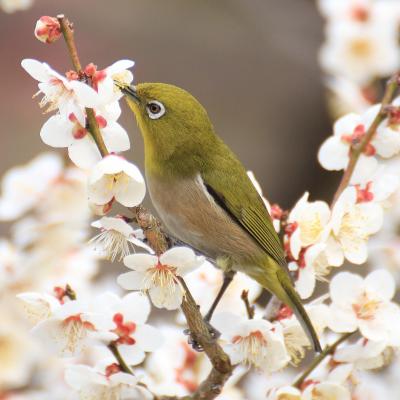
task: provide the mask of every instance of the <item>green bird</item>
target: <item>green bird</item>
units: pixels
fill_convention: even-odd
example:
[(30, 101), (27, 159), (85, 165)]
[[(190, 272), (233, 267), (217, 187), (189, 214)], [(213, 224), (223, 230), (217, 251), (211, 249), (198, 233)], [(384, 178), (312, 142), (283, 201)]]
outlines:
[(145, 83), (122, 88), (130, 107), (134, 113), (144, 140), (145, 156), (145, 170), (148, 189), (154, 206), (163, 222), (172, 235), (215, 261), (218, 266), (225, 270), (241, 271), (255, 280), (293, 310), (315, 350), (321, 352), (321, 347), (317, 335), (287, 272), (287, 265), (282, 246), (263, 201), (249, 178), (243, 165), (229, 148), (217, 135), (205, 109), (190, 93), (173, 85), (158, 83)]

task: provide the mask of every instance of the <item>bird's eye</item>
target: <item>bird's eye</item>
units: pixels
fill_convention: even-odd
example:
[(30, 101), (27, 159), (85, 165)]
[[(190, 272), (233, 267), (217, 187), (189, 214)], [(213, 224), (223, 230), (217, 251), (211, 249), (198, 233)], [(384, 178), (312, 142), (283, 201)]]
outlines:
[(153, 100), (154, 101), (149, 102), (146, 107), (149, 118), (153, 119), (157, 119), (161, 117), (165, 114), (165, 108), (163, 104), (157, 101)]

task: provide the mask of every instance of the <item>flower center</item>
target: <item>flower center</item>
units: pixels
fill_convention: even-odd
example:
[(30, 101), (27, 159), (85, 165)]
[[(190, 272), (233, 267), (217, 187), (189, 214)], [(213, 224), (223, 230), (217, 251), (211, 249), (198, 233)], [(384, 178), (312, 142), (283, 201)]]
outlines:
[(359, 302), (352, 305), (353, 310), (355, 313), (358, 319), (366, 320), (370, 320), (374, 319), (378, 309), (379, 309), (381, 302), (377, 300), (369, 298), (365, 292), (359, 300)]
[(183, 292), (184, 291), (179, 282), (177, 278), (177, 269), (178, 268), (162, 264), (159, 261), (158, 264), (148, 270), (146, 273), (144, 285), (145, 290), (148, 290), (153, 287), (159, 287), (167, 290), (170, 295), (173, 295), (175, 292), (177, 284)]
[(65, 335), (67, 339), (66, 347), (63, 349), (74, 353), (78, 345), (86, 336), (88, 330), (92, 331), (96, 330), (93, 324), (87, 321), (82, 321), (81, 314), (77, 314), (68, 317), (64, 319), (63, 324)]
[(355, 39), (349, 43), (349, 47), (350, 53), (354, 56), (358, 58), (367, 58), (373, 54), (373, 46), (370, 40), (365, 38), (357, 38)]
[(238, 346), (239, 350), (243, 354), (245, 364), (251, 364), (257, 367), (261, 367), (264, 360), (267, 355), (267, 342), (263, 335), (261, 331), (255, 331), (244, 337), (240, 336), (236, 336), (232, 339), (232, 343)]
[(299, 225), (300, 227), (300, 236), (302, 244), (305, 246), (311, 245), (317, 241), (323, 230), (323, 225), (319, 214), (315, 214), (301, 221)]

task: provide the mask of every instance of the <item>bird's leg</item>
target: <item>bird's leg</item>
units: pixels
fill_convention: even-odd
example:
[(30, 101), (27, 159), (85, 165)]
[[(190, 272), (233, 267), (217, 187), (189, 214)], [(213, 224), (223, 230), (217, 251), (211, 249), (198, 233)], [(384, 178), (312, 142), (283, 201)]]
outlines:
[(232, 281), (236, 273), (236, 271), (232, 270), (226, 270), (228, 271), (224, 271), (224, 273), (223, 282), (219, 291), (209, 310), (205, 316), (203, 320), (207, 323), (209, 323), (216, 308), (228, 287)]
[[(211, 336), (214, 340), (218, 339), (220, 335), (219, 331), (211, 325), (210, 321), (215, 310), (218, 304), (229, 285), (232, 281), (236, 272), (232, 270), (224, 271), (224, 275), (223, 282), (219, 291), (209, 310), (203, 319), (206, 325)], [(190, 344), (194, 350), (200, 352), (204, 350), (194, 338), (193, 338), (189, 329), (184, 330), (184, 334), (188, 336), (188, 344)]]

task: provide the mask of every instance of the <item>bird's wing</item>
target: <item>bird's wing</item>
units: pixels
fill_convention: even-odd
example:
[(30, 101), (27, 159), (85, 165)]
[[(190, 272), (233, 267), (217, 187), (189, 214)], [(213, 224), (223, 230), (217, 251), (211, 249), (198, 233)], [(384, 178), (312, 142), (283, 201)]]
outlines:
[[(220, 160), (223, 162), (217, 162), (213, 168), (209, 168), (201, 174), (204, 183), (209, 193), (220, 206), (240, 224), (279, 265), (286, 266), (282, 245), (273, 226), (272, 221), (263, 201), (250, 180), (241, 164), (234, 158), (226, 162), (226, 160)], [(226, 168), (220, 166), (225, 164)]]

